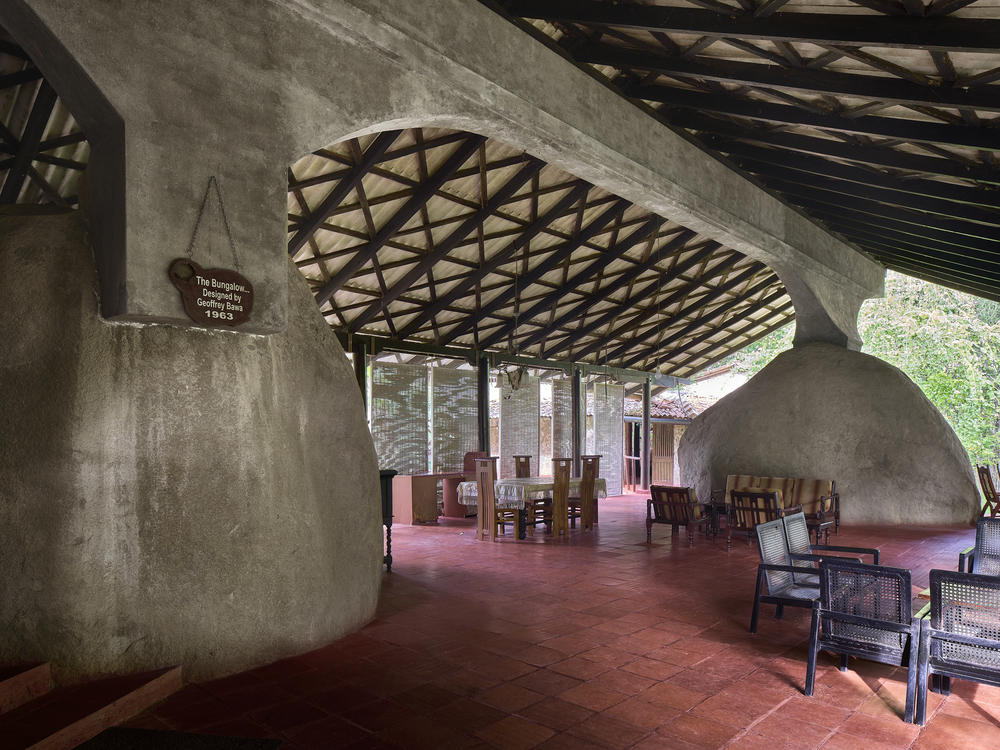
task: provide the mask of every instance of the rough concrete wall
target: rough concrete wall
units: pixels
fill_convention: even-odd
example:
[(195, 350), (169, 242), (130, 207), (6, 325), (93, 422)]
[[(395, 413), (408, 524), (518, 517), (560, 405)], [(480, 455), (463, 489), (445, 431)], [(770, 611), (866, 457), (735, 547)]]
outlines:
[(353, 371), (296, 271), (289, 264), (290, 324), (286, 333), (264, 337), (166, 326), (111, 325), (98, 317), (94, 266), (77, 215), (0, 218), (0, 400), (0, 527), (5, 541), (0, 546), (0, 662), (47, 659), (71, 677), (181, 663), (189, 676), (204, 677), (234, 671), (323, 644), (361, 626), (373, 616), (380, 586), (382, 547), (377, 465)]
[(979, 499), (968, 455), (947, 421), (903, 372), (876, 358), (829, 344), (815, 343), (785, 351), (751, 380), (696, 418), (680, 443), (680, 460), (685, 481), (695, 486), (699, 497), (708, 497), (711, 489), (724, 487), (727, 473), (835, 479), (841, 497), (842, 520), (847, 523), (970, 523), (978, 511)]

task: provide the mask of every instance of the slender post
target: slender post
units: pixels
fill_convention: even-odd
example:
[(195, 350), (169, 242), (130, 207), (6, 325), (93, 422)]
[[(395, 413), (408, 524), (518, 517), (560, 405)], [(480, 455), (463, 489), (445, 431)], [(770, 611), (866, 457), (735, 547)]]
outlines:
[(574, 365), (572, 370), (571, 391), (571, 405), (572, 415), (571, 426), (572, 434), (573, 472), (575, 476), (581, 476), (581, 464), (582, 444), (581, 435), (585, 434), (586, 424), (586, 417), (585, 410), (581, 408), (582, 378), (581, 368)]
[(478, 451), (488, 454), (490, 451), (489, 378), (489, 353), (479, 352), (477, 360), (477, 410), (479, 441)]
[(368, 408), (367, 395), (367, 362), (370, 351), (370, 341), (359, 337), (354, 337), (352, 343), (353, 365), (356, 379), (360, 389), (366, 413)]
[(651, 379), (646, 377), (643, 387), (643, 405), (641, 451), (641, 486), (643, 490), (648, 490), (650, 485), (652, 452), (651, 439)]

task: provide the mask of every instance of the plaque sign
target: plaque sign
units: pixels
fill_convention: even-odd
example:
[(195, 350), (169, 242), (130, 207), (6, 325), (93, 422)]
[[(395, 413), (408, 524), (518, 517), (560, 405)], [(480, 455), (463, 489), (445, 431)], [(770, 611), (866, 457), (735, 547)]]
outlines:
[(184, 308), (189, 317), (197, 323), (210, 326), (236, 326), (248, 321), (252, 309), (254, 294), (252, 284), (242, 275), (234, 270), (218, 268), (204, 269), (189, 258), (180, 258), (173, 261), (168, 272), (171, 281), (181, 294)]

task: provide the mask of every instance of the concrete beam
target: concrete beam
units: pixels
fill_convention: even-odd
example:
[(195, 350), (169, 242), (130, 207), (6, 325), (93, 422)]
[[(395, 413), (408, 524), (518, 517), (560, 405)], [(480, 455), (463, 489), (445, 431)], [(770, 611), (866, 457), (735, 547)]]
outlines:
[[(280, 331), (285, 319), (286, 167), (300, 155), (350, 136), (413, 125), (467, 129), (502, 140), (766, 263), (783, 279), (795, 303), (803, 339), (857, 341), (851, 312), (865, 298), (881, 294), (883, 269), (673, 133), (556, 54), (478, 3), (459, 0), (414, 3), (403, 0), (271, 0), (265, 3), (174, 1), (123, 6), (113, 0), (8, 0), (0, 9), (0, 19), (70, 104), (72, 80), (89, 80), (123, 124), (123, 247), (98, 246), (98, 256), (123, 256), (123, 281), (105, 312), (128, 319), (188, 322), (166, 274), (167, 265), (187, 249), (208, 177), (217, 175), (245, 273), (258, 290), (255, 314), (245, 330)], [(196, 262), (228, 266), (228, 245), (220, 221), (211, 224)]]

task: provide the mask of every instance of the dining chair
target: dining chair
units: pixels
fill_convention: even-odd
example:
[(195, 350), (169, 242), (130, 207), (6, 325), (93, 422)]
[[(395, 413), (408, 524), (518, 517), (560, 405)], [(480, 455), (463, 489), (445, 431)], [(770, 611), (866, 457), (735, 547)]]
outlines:
[(477, 538), (483, 540), (497, 541), (506, 523), (511, 523), (515, 530), (515, 538), (518, 534), (517, 509), (498, 509), (496, 503), (495, 489), (496, 473), (496, 457), (491, 457), (475, 459), (478, 503), (477, 522)]
[(921, 623), (911, 612), (911, 579), (910, 570), (863, 564), (847, 560), (828, 558), (819, 563), (820, 598), (812, 613), (806, 677), (805, 695), (813, 696), (818, 651), (826, 650), (840, 655), (840, 671), (847, 671), (849, 656), (907, 668), (907, 687), (903, 720), (912, 724), (917, 689), (918, 655)]
[(551, 531), (555, 538), (568, 535), (569, 505), (569, 481), (572, 464), (572, 458), (553, 458), (552, 461), (554, 482), (551, 509)]
[(532, 476), (530, 465), (531, 455), (514, 455), (515, 469), (515, 478), (524, 478)]
[(575, 528), (577, 518), (579, 518), (582, 530), (590, 530), (598, 520), (597, 502), (595, 490), (595, 480), (599, 474), (600, 455), (581, 456), (581, 479), (578, 493), (569, 497), (569, 515), (571, 527)]

